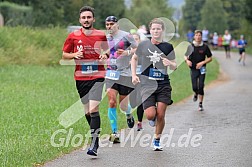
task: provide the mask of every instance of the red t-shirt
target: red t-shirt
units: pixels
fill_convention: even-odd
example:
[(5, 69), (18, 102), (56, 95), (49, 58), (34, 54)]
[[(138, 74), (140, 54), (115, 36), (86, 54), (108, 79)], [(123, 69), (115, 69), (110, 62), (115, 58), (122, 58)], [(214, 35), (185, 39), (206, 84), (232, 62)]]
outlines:
[(99, 57), (103, 49), (105, 51), (109, 49), (108, 45), (107, 40), (104, 32), (100, 31), (101, 30), (92, 29), (92, 31), (90, 34), (86, 35), (82, 32), (82, 28), (79, 30), (77, 30), (69, 34), (65, 42), (63, 47), (63, 51), (67, 53), (74, 53), (79, 51), (79, 50), (83, 52), (83, 54), (84, 58), (79, 60), (75, 59), (76, 66), (75, 68), (75, 72), (74, 76), (75, 80), (93, 80), (99, 78), (104, 78), (105, 74), (105, 69), (103, 64), (99, 61)]

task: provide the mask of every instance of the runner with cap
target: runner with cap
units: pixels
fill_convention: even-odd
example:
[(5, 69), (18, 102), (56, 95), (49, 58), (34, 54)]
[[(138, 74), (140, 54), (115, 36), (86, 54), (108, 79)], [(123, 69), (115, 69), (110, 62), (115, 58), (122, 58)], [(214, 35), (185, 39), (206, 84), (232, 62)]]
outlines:
[(134, 124), (134, 119), (132, 113), (131, 107), (129, 104), (128, 96), (134, 88), (134, 86), (131, 82), (131, 74), (130, 65), (131, 55), (135, 52), (137, 45), (131, 34), (127, 32), (123, 31), (119, 29), (118, 19), (114, 16), (108, 16), (105, 21), (105, 25), (107, 30), (107, 37), (109, 44), (110, 50), (110, 54), (108, 62), (108, 66), (106, 74), (106, 89), (109, 101), (108, 116), (111, 125), (112, 133), (110, 137), (110, 141), (114, 143), (118, 143), (120, 142), (117, 124), (117, 96), (119, 93), (119, 107), (122, 112), (125, 113), (127, 122), (129, 128), (133, 128)]

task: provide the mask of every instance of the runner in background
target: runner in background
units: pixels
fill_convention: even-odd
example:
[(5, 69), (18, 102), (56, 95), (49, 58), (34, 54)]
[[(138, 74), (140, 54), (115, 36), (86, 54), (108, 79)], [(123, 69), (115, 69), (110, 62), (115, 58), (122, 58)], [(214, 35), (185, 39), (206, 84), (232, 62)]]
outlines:
[(246, 56), (245, 52), (245, 48), (247, 44), (247, 41), (245, 40), (243, 34), (242, 36), (241, 34), (240, 39), (238, 42), (238, 46), (237, 46), (239, 49), (239, 53), (240, 55), (239, 62), (243, 61), (242, 62), (244, 67), (245, 65), (245, 60)]
[[(137, 116), (138, 120), (137, 127), (137, 131), (139, 131), (143, 129), (142, 125), (142, 121), (144, 112), (143, 107), (141, 100), (140, 87), (141, 89), (140, 83), (136, 85), (135, 89), (131, 92), (130, 97), (130, 104), (132, 108), (138, 107), (137, 108)], [(133, 32), (134, 33), (131, 33), (133, 37), (137, 44), (139, 44), (141, 42), (140, 37), (141, 36), (137, 33)], [(142, 62), (138, 61), (137, 70), (136, 72), (139, 77), (141, 73), (141, 63)]]
[(199, 106), (198, 110), (203, 112), (203, 108), (204, 88), (204, 84), (206, 73), (206, 64), (212, 61), (212, 54), (209, 48), (202, 40), (202, 31), (198, 30), (195, 31), (194, 39), (193, 43), (190, 46), (189, 45), (184, 57), (186, 62), (190, 69), (192, 88), (194, 92), (193, 101), (196, 102), (199, 95)]
[(231, 58), (230, 52), (230, 48), (231, 36), (228, 30), (225, 30), (225, 34), (223, 36), (223, 43), (222, 44), (224, 47), (226, 55), (226, 58)]

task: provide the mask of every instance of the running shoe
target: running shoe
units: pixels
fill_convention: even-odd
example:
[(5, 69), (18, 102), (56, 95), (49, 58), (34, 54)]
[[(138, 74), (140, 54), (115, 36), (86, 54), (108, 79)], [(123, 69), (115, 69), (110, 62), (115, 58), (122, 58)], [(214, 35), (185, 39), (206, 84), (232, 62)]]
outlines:
[(160, 139), (154, 139), (153, 144), (154, 149), (152, 150), (157, 151), (163, 151), (163, 149), (160, 145)]
[(87, 152), (87, 154), (93, 156), (97, 156), (98, 154), (97, 155), (97, 150), (89, 148)]
[(154, 127), (156, 124), (156, 115), (154, 119), (149, 121), (149, 125), (152, 127)]
[(118, 133), (114, 133), (110, 135), (109, 141), (115, 143), (113, 144), (117, 143), (121, 143), (120, 142), (119, 134)]
[(198, 98), (198, 95), (196, 94), (194, 94), (193, 98), (193, 102), (196, 102)]
[(133, 115), (131, 115), (131, 116), (127, 118), (127, 123), (129, 128), (133, 128), (134, 127), (134, 123), (135, 123)]
[[(92, 144), (91, 145), (87, 152), (87, 154), (93, 156), (97, 156), (97, 150), (99, 146), (99, 139), (98, 137), (94, 143), (90, 143)], [(91, 141), (93, 142), (93, 140)]]
[(137, 131), (141, 131), (143, 128), (142, 127), (142, 123), (140, 121), (137, 125)]
[(199, 104), (199, 106), (198, 110), (200, 111), (204, 111), (203, 106), (202, 104)]

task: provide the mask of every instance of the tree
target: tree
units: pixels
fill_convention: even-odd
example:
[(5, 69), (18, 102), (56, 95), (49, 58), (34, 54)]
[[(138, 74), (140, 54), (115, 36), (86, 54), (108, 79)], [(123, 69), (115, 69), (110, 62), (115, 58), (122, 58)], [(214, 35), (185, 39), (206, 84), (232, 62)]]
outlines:
[(64, 1), (46, 0), (41, 1), (39, 0), (34, 0), (34, 2), (32, 4), (34, 12), (35, 21), (35, 25), (38, 26), (58, 25), (60, 25), (63, 21), (64, 15), (63, 5), (64, 7)]
[(154, 1), (150, 0), (141, 1), (137, 0), (133, 0), (130, 8), (127, 12), (127, 18), (133, 22), (136, 26), (143, 25), (148, 25), (148, 24), (153, 18), (158, 17), (165, 17), (169, 19), (171, 19), (172, 14), (174, 10), (174, 9), (168, 6), (167, 0), (158, 0)]
[(32, 7), (28, 6), (19, 5), (15, 3), (7, 2), (7, 1), (5, 2), (0, 2), (0, 11), (2, 14), (4, 18), (5, 25), (8, 26), (16, 26), (20, 25), (27, 26), (32, 26), (33, 24), (33, 19), (32, 15), (33, 11), (32, 12)]
[(86, 5), (91, 6), (93, 6), (93, 0), (85, 0), (85, 2), (84, 4), (84, 0), (65, 0), (66, 2), (64, 8), (64, 24), (69, 25), (79, 25), (79, 10), (82, 6)]
[(13, 3), (19, 4), (20, 5), (24, 5), (28, 6), (32, 0), (1, 0), (3, 1), (7, 1)]
[(105, 20), (107, 16), (113, 15), (115, 16), (119, 19), (125, 17), (125, 9), (126, 7), (124, 3), (124, 0), (116, 0), (118, 1), (112, 0), (92, 0), (94, 1), (93, 6), (95, 9), (95, 15), (96, 13), (95, 19), (96, 17), (95, 27), (96, 27), (100, 29), (105, 28)]
[(220, 0), (206, 0), (206, 1), (200, 13), (201, 15), (201, 20), (198, 26), (199, 29), (203, 29), (205, 27), (211, 32), (216, 32), (223, 33), (225, 29), (229, 28), (228, 27), (227, 22), (227, 15)]
[(234, 31), (239, 29), (241, 26), (241, 22), (242, 20), (245, 16), (245, 0), (237, 0), (233, 1), (227, 0), (222, 0), (224, 9), (226, 11), (227, 15), (227, 21), (229, 28), (230, 31)]
[(252, 23), (252, 7), (251, 9), (252, 5), (252, 1), (250, 0), (246, 0), (245, 3), (245, 7), (244, 5), (245, 11), (245, 16), (247, 20), (251, 23)]
[(183, 14), (184, 30), (190, 30), (188, 29), (195, 30), (198, 26), (198, 24), (201, 20), (201, 16), (200, 11), (202, 8), (205, 2), (205, 0), (185, 0), (185, 4), (183, 8), (182, 7)]

